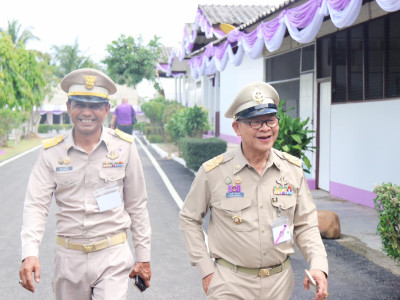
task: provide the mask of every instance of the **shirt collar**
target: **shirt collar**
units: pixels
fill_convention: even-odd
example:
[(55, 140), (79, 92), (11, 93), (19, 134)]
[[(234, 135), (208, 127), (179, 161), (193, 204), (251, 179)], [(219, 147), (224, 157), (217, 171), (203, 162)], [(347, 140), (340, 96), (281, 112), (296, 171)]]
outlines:
[[(242, 146), (240, 143), (240, 147), (235, 148), (235, 153), (233, 161), (233, 174), (237, 174), (240, 171), (246, 166), (250, 167), (250, 165), (247, 159), (244, 155), (242, 151)], [(275, 153), (275, 149), (271, 148), (271, 149), (267, 164), (266, 163), (266, 168), (270, 168), (274, 164), (279, 170), (281, 166), (281, 160), (277, 154)]]
[[(102, 126), (102, 131), (98, 145), (102, 142), (104, 143), (107, 149), (107, 151), (109, 151), (110, 139), (111, 135), (110, 134), (104, 126)], [(73, 137), (73, 129), (74, 131), (73, 127), (67, 134), (65, 138), (66, 147), (65, 145), (65, 147), (67, 151), (72, 147), (77, 148), (77, 147), (75, 144)]]

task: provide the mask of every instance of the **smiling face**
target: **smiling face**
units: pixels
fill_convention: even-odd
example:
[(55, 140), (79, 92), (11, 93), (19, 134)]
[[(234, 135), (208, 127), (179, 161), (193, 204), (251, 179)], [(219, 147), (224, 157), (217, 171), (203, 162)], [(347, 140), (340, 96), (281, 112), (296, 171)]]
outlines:
[[(242, 142), (243, 150), (245, 154), (254, 155), (264, 155), (269, 156), (269, 152), (276, 140), (278, 136), (279, 130), (279, 124), (272, 128), (268, 127), (265, 123), (259, 130), (251, 128), (249, 124), (238, 121), (234, 121), (232, 124), (233, 129), (235, 130), (236, 134), (242, 138)], [(246, 119), (245, 122), (249, 121), (260, 120), (262, 121), (272, 119), (276, 114), (269, 114), (267, 115), (263, 115), (252, 118)]]
[(67, 107), (68, 113), (74, 126), (75, 134), (77, 134), (85, 136), (97, 134), (101, 133), (102, 124), (109, 112), (111, 106), (107, 103), (93, 103), (81, 102), (72, 100), (67, 102)]

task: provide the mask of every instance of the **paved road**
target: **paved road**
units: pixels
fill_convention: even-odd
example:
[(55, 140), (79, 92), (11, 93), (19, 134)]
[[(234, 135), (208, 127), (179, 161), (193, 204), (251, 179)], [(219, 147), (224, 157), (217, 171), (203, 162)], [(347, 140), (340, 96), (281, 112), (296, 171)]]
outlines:
[[(152, 245), (152, 265), (153, 275), (151, 288), (141, 295), (134, 287), (130, 286), (128, 299), (176, 299), (189, 300), (205, 299), (202, 290), (200, 277), (196, 269), (190, 266), (181, 234), (178, 228), (178, 216), (179, 210), (158, 173), (140, 145), (138, 144), (139, 153), (141, 157), (148, 189), (149, 202), (148, 206), (153, 230)], [(20, 238), (19, 233), (22, 220), (22, 210), (24, 195), (30, 171), (39, 151), (35, 151), (0, 168), (1, 209), (0, 214), (1, 223), (0, 232), (1, 243), (0, 248), (2, 255), (0, 259), (0, 299), (52, 299), (51, 280), (55, 225), (55, 220), (54, 216), (56, 208), (52, 207), (48, 221), (46, 231), (40, 249), (40, 259), (42, 267), (41, 280), (34, 295), (22, 289), (18, 284), (18, 272), (20, 265)], [(400, 299), (400, 278), (373, 263), (362, 256), (353, 252), (334, 241), (324, 240), (327, 250), (330, 264), (329, 291), (332, 299)], [(172, 160), (160, 159), (156, 153), (149, 149), (157, 160), (162, 169), (171, 181), (178, 195), (184, 200), (194, 177), (193, 173)], [(305, 292), (302, 287), (303, 271), (307, 266), (297, 250), (292, 257), (292, 265), (295, 271), (296, 283), (292, 299), (313, 299), (312, 292)]]

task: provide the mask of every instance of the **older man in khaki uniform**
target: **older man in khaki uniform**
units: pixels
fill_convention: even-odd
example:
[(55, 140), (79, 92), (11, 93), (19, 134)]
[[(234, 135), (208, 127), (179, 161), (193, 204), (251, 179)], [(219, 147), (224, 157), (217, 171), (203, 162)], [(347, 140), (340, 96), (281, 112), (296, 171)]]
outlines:
[[(70, 132), (45, 141), (44, 146), (31, 173), (25, 201), (21, 236), (22, 240), (22, 265), (20, 271), (20, 284), (33, 293), (35, 289), (32, 278), (32, 272), (38, 284), (40, 277), (40, 266), (38, 256), (38, 249), (43, 235), (51, 201), (53, 196), (57, 205), (57, 233), (55, 249), (53, 285), (55, 299), (126, 299), (129, 277), (139, 275), (144, 279), (146, 286), (150, 285), (151, 270), (150, 265), (150, 244), (151, 230), (147, 206), (147, 195), (141, 163), (131, 135), (103, 127), (102, 122), (108, 115), (110, 108), (108, 97), (116, 92), (116, 86), (108, 76), (97, 70), (91, 69), (79, 69), (65, 76), (61, 83), (62, 89), (68, 93), (67, 109), (74, 126)], [(127, 228), (131, 230), (137, 260), (136, 264), (126, 239)]]
[[(279, 119), (276, 115), (279, 96), (273, 87), (264, 82), (256, 82), (248, 85), (240, 91), (225, 115), (229, 118), (234, 118), (232, 125), (236, 133), (242, 139), (241, 146), (234, 150), (218, 156), (203, 164), (196, 177), (180, 213), (180, 225), (190, 256), (191, 264), (197, 267), (203, 279), (203, 287), (208, 299), (245, 299), (290, 299), (294, 285), (294, 278), (289, 256), (294, 253), (294, 238), (311, 268), (310, 272), (320, 288), (314, 299), (324, 299), (328, 296), (327, 287), (328, 262), (326, 252), (319, 233), (316, 207), (312, 199), (299, 159), (272, 148), (279, 131)], [(211, 214), (208, 232), (209, 254), (206, 246), (202, 229), (202, 220), (209, 209)], [(309, 279), (305, 276), (304, 287), (309, 290)]]

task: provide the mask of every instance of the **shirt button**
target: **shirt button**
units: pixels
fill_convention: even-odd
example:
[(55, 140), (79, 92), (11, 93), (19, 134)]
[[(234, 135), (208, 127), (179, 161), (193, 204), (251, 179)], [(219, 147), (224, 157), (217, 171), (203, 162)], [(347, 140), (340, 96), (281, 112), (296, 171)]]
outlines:
[(260, 230), (262, 231), (263, 234), (265, 230), (264, 229)]
[(263, 255), (266, 255), (267, 253), (268, 252), (264, 252)]
[(263, 205), (261, 205), (260, 208), (263, 208)]

